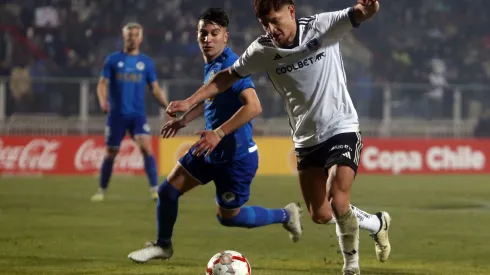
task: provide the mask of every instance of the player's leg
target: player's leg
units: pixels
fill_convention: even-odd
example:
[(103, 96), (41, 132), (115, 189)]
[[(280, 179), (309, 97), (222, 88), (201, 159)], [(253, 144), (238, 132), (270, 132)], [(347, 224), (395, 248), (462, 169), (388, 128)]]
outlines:
[(168, 259), (172, 257), (173, 253), (172, 237), (174, 227), (178, 214), (178, 205), (180, 196), (200, 185), (208, 183), (211, 178), (210, 169), (208, 169), (202, 157), (198, 157), (192, 156), (189, 152), (182, 157), (172, 171), (159, 187), (158, 190), (159, 199), (157, 205), (157, 237), (156, 242), (150, 242), (142, 249), (132, 252), (127, 257), (136, 262), (143, 263), (153, 259)]
[(350, 207), (350, 192), (354, 178), (355, 173), (349, 166), (341, 166), (336, 164), (328, 169), (327, 192), (328, 199), (332, 208), (336, 222), (336, 228), (340, 247), (344, 257), (344, 274), (360, 274), (359, 267), (359, 223), (357, 217)]
[[(324, 165), (324, 156), (322, 153), (321, 156), (316, 156), (312, 155), (298, 158), (298, 171), (299, 181), (303, 197), (311, 218), (316, 224), (335, 224), (336, 222), (327, 195), (327, 187), (326, 183), (328, 178), (325, 174), (323, 167)], [(359, 221), (359, 228), (365, 230), (371, 234), (375, 234), (380, 231), (381, 223), (380, 212), (376, 214), (371, 214), (351, 204), (350, 207), (355, 214)]]
[(146, 118), (142, 116), (139, 116), (134, 119), (130, 132), (141, 151), (142, 155), (144, 159), (144, 165), (147, 176), (149, 182), (152, 199), (157, 200), (158, 198), (158, 173), (157, 168), (156, 161), (153, 154), (152, 142), (150, 132), (150, 128), (147, 123)]
[[(314, 222), (322, 224), (329, 223), (336, 223), (333, 213), (327, 187), (325, 183), (327, 180), (330, 185), (335, 177), (327, 177), (324, 170), (325, 164), (331, 166), (338, 163), (340, 166), (349, 165), (348, 168), (356, 172), (362, 143), (357, 144), (357, 135), (352, 132), (349, 147), (344, 144), (350, 140), (341, 140), (337, 137), (313, 148), (297, 149), (299, 177), (303, 195), (311, 216)], [(387, 223), (385, 217), (389, 217), (386, 212), (381, 212), (373, 215), (361, 210), (347, 202), (347, 208), (356, 216), (359, 227), (370, 232), (372, 236), (378, 236), (384, 229), (383, 224), (389, 225), (389, 219)], [(359, 256), (356, 255), (344, 255), (349, 262)], [(339, 226), (337, 226), (337, 235), (340, 237)], [(376, 249), (378, 260), (380, 255), (378, 249)], [(356, 152), (348, 148), (358, 148)], [(351, 181), (355, 175), (354, 172)], [(340, 178), (346, 178), (341, 175)], [(339, 223), (343, 224), (343, 220)]]
[(116, 117), (109, 115), (107, 121), (105, 131), (105, 135), (106, 151), (102, 163), (100, 170), (99, 184), (99, 188), (97, 192), (92, 196), (91, 200), (96, 202), (104, 200), (105, 196), (109, 183), (112, 174), (114, 162), (116, 157), (118, 153), (120, 144), (125, 134), (125, 127), (124, 122)]
[[(349, 274), (359, 274), (359, 261), (358, 257), (359, 247), (359, 220), (350, 204), (350, 192), (357, 172), (362, 146), (362, 142), (360, 133), (346, 133), (337, 135), (331, 138), (328, 151), (329, 152), (325, 163), (324, 171), (328, 174), (327, 187), (327, 195), (335, 217), (337, 222), (337, 230), (339, 238), (339, 242), (344, 258), (344, 273)], [(384, 258), (386, 261), (391, 249), (386, 233), (383, 250), (384, 255), (380, 255), (378, 248), (379, 243), (377, 240), (376, 250), (378, 259)], [(379, 228), (377, 234), (378, 236), (383, 229), (383, 214), (378, 219), (380, 225), (376, 224), (375, 230)], [(389, 215), (388, 220), (384, 219), (385, 227), (389, 227)]]
[(243, 206), (249, 199), (251, 182), (255, 176), (258, 166), (258, 155), (256, 151), (249, 154), (243, 158), (226, 164), (213, 166), (216, 175), (214, 179), (216, 187), (217, 218), (221, 225), (232, 227), (253, 228), (274, 224), (282, 224), (285, 229), (290, 233), (291, 237), (294, 242), (298, 241), (302, 234), (301, 219), (301, 209), (298, 204), (292, 203), (283, 208), (273, 209), (260, 206)]

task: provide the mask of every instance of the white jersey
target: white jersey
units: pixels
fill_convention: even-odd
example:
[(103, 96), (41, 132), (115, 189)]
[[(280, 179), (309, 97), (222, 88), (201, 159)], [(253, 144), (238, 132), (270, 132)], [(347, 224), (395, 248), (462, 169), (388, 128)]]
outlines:
[(266, 71), (276, 90), (283, 96), (292, 130), (292, 134), (295, 147), (300, 148), (313, 146), (323, 142), (335, 135), (342, 133), (359, 131), (358, 116), (347, 89), (347, 83), (340, 50), (339, 41), (345, 33), (353, 29), (353, 7), (340, 11), (323, 13), (297, 20), (298, 28), (295, 47), (288, 49), (276, 47), (272, 39), (267, 36), (261, 36), (251, 44), (243, 55), (232, 65), (235, 72), (244, 77), (254, 73)]

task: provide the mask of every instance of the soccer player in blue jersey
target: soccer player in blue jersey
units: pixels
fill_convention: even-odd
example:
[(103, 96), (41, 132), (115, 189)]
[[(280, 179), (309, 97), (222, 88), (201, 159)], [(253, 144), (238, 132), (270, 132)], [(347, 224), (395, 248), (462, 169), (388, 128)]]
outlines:
[(122, 140), (128, 132), (140, 148), (144, 159), (144, 166), (148, 177), (152, 199), (158, 200), (158, 180), (156, 163), (152, 153), (150, 132), (150, 128), (147, 122), (145, 107), (145, 90), (148, 85), (154, 96), (163, 107), (168, 105), (164, 92), (160, 88), (157, 81), (154, 63), (150, 57), (141, 53), (140, 48), (143, 35), (143, 27), (137, 23), (130, 23), (123, 27), (124, 50), (112, 53), (106, 58), (97, 88), (99, 103), (103, 112), (108, 113), (105, 132), (105, 139), (107, 150), (101, 167), (99, 189), (96, 194), (92, 196), (92, 201), (103, 201), (112, 172), (115, 158)]
[[(257, 147), (252, 138), (252, 127), (251, 120), (261, 112), (261, 106), (250, 78), (243, 78), (221, 94), (194, 106), (181, 117), (165, 124), (161, 131), (164, 138), (173, 136), (190, 122), (204, 113), (206, 120), (206, 130), (199, 132), (200, 140), (182, 157), (164, 182), (159, 186), (159, 202), (157, 208), (158, 235), (156, 243), (150, 243), (144, 248), (127, 255), (131, 260), (142, 263), (152, 259), (169, 259), (173, 256), (172, 233), (177, 217), (179, 197), (196, 187), (214, 181), (216, 188), (217, 218), (221, 225), (232, 227), (252, 228), (274, 224), (282, 224), (294, 242), (298, 241), (302, 233), (301, 222), (301, 209), (298, 204), (292, 203), (281, 209), (268, 209), (258, 206), (244, 206), (250, 196), (250, 186), (258, 168), (258, 158)], [(228, 35), (227, 28), (229, 21), (228, 16), (222, 9), (210, 8), (199, 17), (198, 28), (198, 40), (205, 62), (205, 83), (216, 73), (232, 65), (239, 57), (226, 46)]]

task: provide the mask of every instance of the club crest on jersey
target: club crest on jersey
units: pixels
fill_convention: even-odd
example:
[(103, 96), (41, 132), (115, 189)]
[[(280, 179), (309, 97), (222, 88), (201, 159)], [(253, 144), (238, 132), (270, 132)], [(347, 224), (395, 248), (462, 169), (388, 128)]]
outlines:
[(226, 202), (232, 202), (234, 199), (235, 201), (236, 195), (232, 192), (226, 192), (222, 194), (222, 199)]
[(124, 66), (124, 62), (120, 61), (117, 63), (117, 65), (120, 69), (121, 68)]
[(141, 71), (143, 71), (145, 67), (145, 64), (142, 62), (140, 61), (136, 63), (136, 68)]
[(318, 39), (315, 38), (315, 39), (310, 40), (307, 44), (308, 49), (312, 50), (310, 51), (315, 51), (319, 49), (320, 48), (320, 44), (318, 40)]

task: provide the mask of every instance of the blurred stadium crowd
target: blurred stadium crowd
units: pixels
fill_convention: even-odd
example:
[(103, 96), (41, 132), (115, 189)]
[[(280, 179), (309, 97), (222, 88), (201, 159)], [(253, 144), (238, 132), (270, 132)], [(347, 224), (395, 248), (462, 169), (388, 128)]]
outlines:
[[(28, 93), (27, 78), (44, 77), (96, 77), (107, 54), (122, 47), (121, 28), (126, 22), (137, 21), (145, 27), (143, 51), (155, 58), (159, 79), (194, 79), (201, 81), (203, 73), (203, 62), (196, 41), (196, 18), (207, 7), (222, 7), (231, 15), (230, 34), (230, 46), (238, 53), (243, 52), (251, 41), (263, 32), (253, 13), (252, 0), (208, 0), (204, 1), (186, 0), (2, 0), (0, 6), (0, 75), (19, 79), (19, 94)], [(424, 96), (432, 100), (443, 100), (446, 88), (454, 84), (477, 84), (490, 85), (490, 47), (489, 16), (483, 0), (400, 0), (382, 2), (383, 11), (371, 22), (348, 34), (342, 42), (342, 49), (348, 80), (352, 83), (361, 84), (360, 88), (350, 90), (355, 101), (370, 100), (374, 96), (372, 83), (405, 83), (426, 84), (433, 88), (411, 93), (412, 97)], [(297, 0), (298, 16), (310, 15), (322, 11), (339, 10), (355, 2), (342, 0)], [(177, 94), (180, 98), (194, 90), (184, 88)], [(267, 82), (264, 76), (257, 76), (255, 80), (258, 84)], [(272, 100), (281, 101), (272, 91), (266, 95)], [(490, 95), (479, 95), (478, 100), (488, 100)], [(282, 112), (281, 104), (272, 104), (279, 107), (273, 113)], [(375, 116), (359, 107), (360, 113)]]

